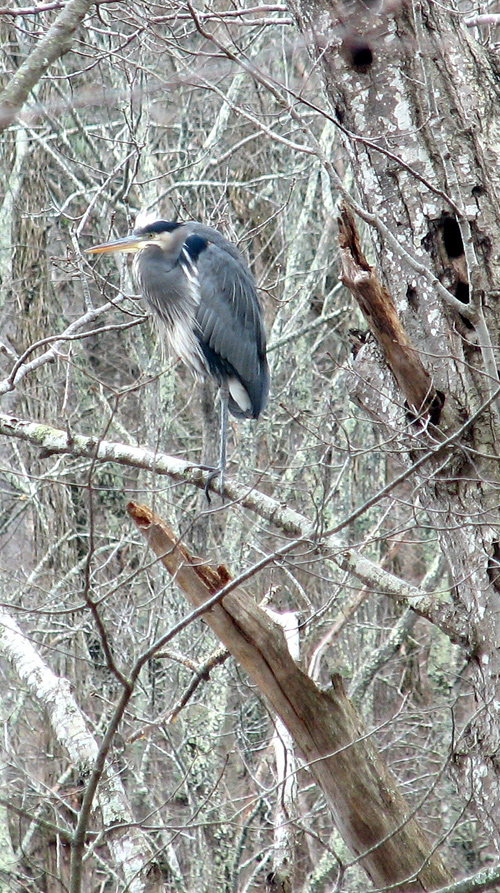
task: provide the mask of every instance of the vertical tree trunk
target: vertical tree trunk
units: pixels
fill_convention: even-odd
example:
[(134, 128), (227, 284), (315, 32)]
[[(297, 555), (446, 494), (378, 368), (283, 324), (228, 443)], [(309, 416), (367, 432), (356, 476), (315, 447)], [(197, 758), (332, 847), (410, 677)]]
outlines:
[[(392, 5), (392, 12), (379, 14), (359, 4), (350, 6), (322, 1), (290, 0), (289, 4), (322, 74), (330, 112), (338, 123), (354, 176), (355, 194), (370, 222), (377, 272), (397, 308), (402, 324), (445, 404), (440, 423), (441, 432), (451, 433), (490, 398), (493, 403), (477, 418), (458, 447), (431, 476), (428, 470), (415, 480), (419, 500), (436, 532), (451, 571), (456, 612), (468, 621), (470, 632), (470, 680), (474, 696), (469, 727), (455, 744), (454, 763), (459, 781), (472, 796), (495, 841), (500, 844), (499, 824), (490, 817), (500, 814), (500, 768), (496, 755), (500, 747), (497, 687), (500, 673), (498, 554), (498, 459), (499, 427), (496, 400), (499, 331), (498, 298), (500, 251), (500, 210), (498, 190), (491, 171), (499, 168), (498, 122), (499, 96), (497, 63), (471, 36), (457, 11), (423, 1)], [(353, 387), (353, 398), (400, 436), (401, 461), (411, 464), (417, 448), (430, 448), (436, 439), (430, 428), (416, 425), (405, 412), (404, 396), (371, 344), (360, 350), (353, 370), (360, 375)]]

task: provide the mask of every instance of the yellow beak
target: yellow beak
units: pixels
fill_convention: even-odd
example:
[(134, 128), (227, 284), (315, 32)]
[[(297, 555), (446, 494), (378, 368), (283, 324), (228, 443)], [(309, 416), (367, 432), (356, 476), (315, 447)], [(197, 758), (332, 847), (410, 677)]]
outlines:
[(97, 245), (85, 250), (85, 253), (97, 253), (124, 252), (135, 252), (144, 246), (149, 240), (144, 238), (144, 236), (139, 236), (132, 234), (120, 239)]

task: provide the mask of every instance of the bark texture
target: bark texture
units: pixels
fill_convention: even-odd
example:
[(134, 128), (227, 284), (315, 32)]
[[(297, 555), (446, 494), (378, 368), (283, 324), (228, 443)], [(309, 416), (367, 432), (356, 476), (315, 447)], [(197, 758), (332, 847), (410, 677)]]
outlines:
[(93, 0), (69, 0), (61, 11), (48, 31), (29, 54), (14, 75), (5, 89), (0, 95), (0, 132), (6, 129), (14, 120), (28, 98), (31, 91), (44, 75), (52, 63), (69, 51), (76, 31), (93, 5)]
[[(0, 650), (9, 660), (22, 681), (43, 705), (47, 713), (53, 732), (83, 777), (89, 776), (94, 769), (99, 749), (97, 741), (88, 729), (87, 723), (71, 692), (68, 680), (55, 675), (39, 655), (31, 643), (7, 612), (1, 611), (0, 616)], [(160, 893), (162, 887), (160, 874), (152, 847), (141, 829), (134, 827), (132, 812), (119, 776), (112, 770), (106, 770), (97, 800), (100, 815), (108, 832), (108, 844), (116, 862), (120, 867), (131, 893)], [(66, 833), (65, 843), (73, 844), (73, 835)]]

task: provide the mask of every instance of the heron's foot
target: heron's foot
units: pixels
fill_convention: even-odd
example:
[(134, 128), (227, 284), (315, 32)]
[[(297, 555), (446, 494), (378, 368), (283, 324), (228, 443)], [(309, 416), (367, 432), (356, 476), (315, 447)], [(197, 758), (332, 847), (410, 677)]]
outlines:
[(207, 477), (204, 489), (205, 495), (208, 503), (211, 504), (211, 498), (209, 490), (211, 483), (216, 477), (220, 476), (220, 494), (223, 501), (224, 497), (223, 492), (225, 480), (225, 469), (218, 467), (212, 469)]
[(205, 495), (208, 503), (211, 504), (211, 497), (209, 491), (211, 483), (216, 477), (220, 476), (220, 484), (221, 498), (224, 499), (222, 491), (223, 491), (225, 480), (225, 468), (215, 467), (211, 465), (193, 463), (188, 467), (198, 469), (209, 472), (204, 488)]

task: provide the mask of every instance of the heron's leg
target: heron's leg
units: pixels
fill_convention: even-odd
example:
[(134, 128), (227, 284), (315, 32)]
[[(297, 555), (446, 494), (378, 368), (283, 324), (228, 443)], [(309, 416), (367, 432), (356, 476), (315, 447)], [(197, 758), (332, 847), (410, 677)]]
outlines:
[(227, 381), (224, 381), (220, 388), (221, 413), (220, 426), (220, 448), (219, 459), (220, 481), (221, 492), (223, 491), (225, 480), (226, 454), (227, 440), (228, 412), (228, 408), (229, 390)]
[(226, 454), (228, 417), (228, 410), (229, 390), (227, 381), (223, 381), (220, 387), (220, 404), (221, 408), (220, 425), (220, 442), (219, 463), (218, 468), (209, 474), (205, 487), (205, 493), (210, 503), (210, 498), (208, 490), (211, 482), (215, 477), (220, 476), (220, 487), (222, 499), (225, 480)]

